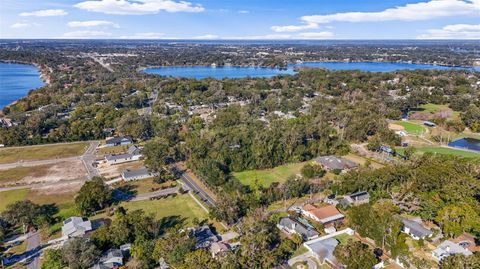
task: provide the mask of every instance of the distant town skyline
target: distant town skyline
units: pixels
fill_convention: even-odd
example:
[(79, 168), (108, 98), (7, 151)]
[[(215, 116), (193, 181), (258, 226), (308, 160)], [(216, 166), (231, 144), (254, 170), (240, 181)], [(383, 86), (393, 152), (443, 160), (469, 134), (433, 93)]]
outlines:
[(46, 1), (30, 0), (2, 0), (0, 11), (0, 38), (55, 38), (78, 39), (321, 39), (480, 39), (480, 0), (429, 0), (417, 1), (395, 0), (341, 0), (337, 1), (325, 0), (187, 0), (50, 0)]

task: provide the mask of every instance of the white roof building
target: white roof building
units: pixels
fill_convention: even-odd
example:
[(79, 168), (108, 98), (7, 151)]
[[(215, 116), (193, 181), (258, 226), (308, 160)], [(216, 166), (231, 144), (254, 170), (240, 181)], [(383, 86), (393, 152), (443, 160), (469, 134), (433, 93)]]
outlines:
[(67, 238), (76, 237), (80, 237), (84, 235), (88, 232), (92, 230), (92, 225), (90, 221), (88, 220), (83, 220), (83, 218), (79, 217), (70, 217), (63, 222), (62, 231), (62, 236)]
[(444, 258), (453, 255), (460, 254), (466, 256), (472, 255), (473, 254), (469, 249), (465, 248), (458, 244), (448, 240), (447, 240), (443, 242), (436, 248), (436, 249), (432, 251), (432, 255), (437, 261), (441, 261)]

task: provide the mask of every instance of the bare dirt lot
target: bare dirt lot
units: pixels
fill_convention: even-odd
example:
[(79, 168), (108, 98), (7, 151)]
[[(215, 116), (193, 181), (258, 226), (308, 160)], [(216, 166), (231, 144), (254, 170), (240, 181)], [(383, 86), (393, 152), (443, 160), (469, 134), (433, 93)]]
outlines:
[(144, 164), (143, 165), (143, 161), (133, 161), (135, 162), (130, 162), (126, 163), (113, 165), (103, 164), (99, 164), (98, 169), (101, 175), (107, 179), (111, 179), (115, 178), (120, 177), (122, 172), (127, 169), (137, 169), (141, 168)]
[(19, 185), (26, 185), (36, 183), (48, 183), (78, 179), (84, 179), (86, 176), (86, 172), (83, 164), (81, 160), (68, 160), (64, 161), (60, 161), (54, 164), (35, 166), (30, 166), (26, 167), (20, 166), (9, 169), (0, 170), (0, 187)]

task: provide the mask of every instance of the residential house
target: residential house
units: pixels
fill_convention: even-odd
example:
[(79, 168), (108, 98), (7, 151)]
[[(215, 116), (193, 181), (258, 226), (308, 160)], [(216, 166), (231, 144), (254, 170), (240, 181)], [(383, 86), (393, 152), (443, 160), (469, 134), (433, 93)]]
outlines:
[(135, 161), (139, 160), (142, 156), (138, 147), (134, 145), (133, 145), (131, 146), (130, 146), (126, 153), (113, 155), (111, 154), (105, 155), (105, 162), (110, 165), (120, 164), (123, 163)]
[(122, 251), (119, 249), (109, 249), (106, 254), (100, 258), (99, 265), (103, 266), (110, 269), (113, 268), (117, 268), (123, 265), (123, 261), (124, 257)]
[(213, 233), (208, 225), (207, 225), (196, 228), (191, 228), (190, 231), (190, 237), (192, 237), (196, 238), (196, 244), (195, 248), (206, 248), (210, 247), (213, 242), (218, 242), (219, 238), (215, 235)]
[(229, 251), (230, 250), (230, 246), (228, 244), (221, 242), (213, 242), (210, 246), (210, 251), (211, 253), (213, 258), (219, 257), (223, 255)]
[(336, 239), (332, 237), (312, 242), (308, 242), (303, 245), (313, 254), (313, 256), (322, 264), (327, 264), (334, 268), (341, 268), (339, 263), (334, 255), (334, 250), (340, 242)]
[(424, 239), (433, 235), (432, 231), (424, 227), (422, 223), (421, 219), (402, 219), (402, 232), (406, 233), (407, 234), (411, 237), (416, 240)]
[(318, 158), (317, 159), (316, 157), (315, 162), (322, 166), (325, 170), (329, 171), (338, 170), (343, 171), (352, 169), (358, 166), (357, 165), (357, 164), (352, 161), (342, 158), (334, 156), (323, 156)]
[(301, 213), (305, 216), (318, 222), (326, 226), (332, 226), (335, 222), (343, 220), (345, 216), (339, 212), (335, 206), (329, 204), (318, 207), (310, 204), (306, 204), (302, 209)]
[(147, 168), (143, 167), (142, 168), (135, 170), (130, 170), (128, 169), (122, 172), (121, 176), (124, 181), (126, 181), (139, 180), (153, 177), (158, 175), (158, 173), (150, 172)]
[(285, 218), (281, 218), (277, 226), (280, 230), (284, 231), (289, 234), (297, 234), (301, 236), (304, 241), (310, 240), (315, 238), (319, 236), (318, 232), (311, 228), (306, 226), (301, 223), (290, 217), (283, 217)]
[(342, 200), (340, 202), (341, 205), (345, 207), (353, 205), (357, 206), (358, 205), (364, 204), (369, 202), (369, 193), (365, 191), (359, 191), (361, 192), (356, 192), (349, 195), (344, 196)]
[(478, 245), (477, 245), (475, 237), (472, 235), (467, 233), (463, 233), (463, 234), (451, 240), (453, 242), (471, 251), (472, 252), (479, 252), (480, 250), (480, 246)]
[(460, 255), (469, 256), (473, 254), (469, 249), (461, 245), (448, 240), (446, 240), (440, 244), (436, 249), (432, 251), (432, 255), (435, 260), (440, 261), (444, 258), (453, 255)]
[(77, 237), (81, 237), (83, 236), (90, 231), (92, 231), (92, 225), (91, 221), (87, 220), (82, 219), (84, 218), (78, 217), (70, 217), (63, 222), (62, 231), (62, 237), (67, 238)]
[(110, 147), (122, 145), (131, 145), (133, 142), (131, 138), (129, 137), (114, 137), (106, 139), (105, 143), (105, 147)]

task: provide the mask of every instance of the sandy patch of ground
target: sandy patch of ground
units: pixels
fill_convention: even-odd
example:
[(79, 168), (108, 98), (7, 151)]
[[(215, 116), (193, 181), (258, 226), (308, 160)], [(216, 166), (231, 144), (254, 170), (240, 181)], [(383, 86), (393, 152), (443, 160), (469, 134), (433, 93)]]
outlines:
[(388, 126), (389, 129), (395, 131), (404, 131), (405, 129), (404, 127), (398, 124), (393, 123), (389, 123)]
[(144, 166), (143, 161), (136, 161), (132, 162), (124, 163), (122, 164), (110, 165), (103, 163), (99, 164), (98, 169), (101, 175), (102, 176), (107, 179), (111, 179), (116, 178), (121, 176), (121, 173), (127, 169), (138, 169)]
[(20, 180), (15, 183), (20, 184), (24, 184), (26, 185), (34, 183), (48, 183), (61, 181), (65, 181), (77, 179), (82, 179), (86, 178), (86, 172), (83, 164), (81, 160), (73, 160), (69, 161), (65, 161), (52, 165), (46, 170), (44, 175), (39, 176), (29, 175)]
[(61, 183), (54, 185), (32, 188), (32, 191), (34, 191), (40, 195), (57, 195), (70, 193), (79, 191), (84, 182), (80, 181), (75, 181), (73, 182), (69, 182)]

